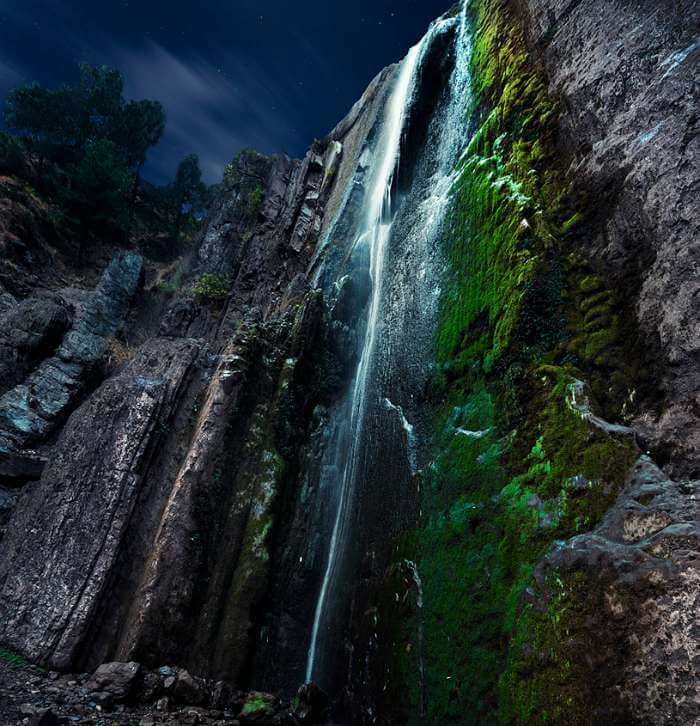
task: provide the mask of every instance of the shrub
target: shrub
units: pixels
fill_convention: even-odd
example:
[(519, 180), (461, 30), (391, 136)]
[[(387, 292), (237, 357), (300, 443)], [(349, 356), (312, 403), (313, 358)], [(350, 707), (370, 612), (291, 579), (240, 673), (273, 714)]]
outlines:
[(0, 649), (0, 660), (4, 661), (10, 665), (14, 667), (24, 667), (29, 665), (29, 661), (24, 657), (4, 649)]
[(261, 185), (258, 185), (248, 194), (246, 206), (246, 212), (248, 217), (252, 219), (256, 217), (261, 209), (264, 196), (264, 191)]
[(203, 273), (195, 283), (193, 289), (195, 296), (203, 300), (222, 300), (229, 296), (230, 288), (230, 279), (225, 275), (210, 273)]
[(323, 139), (315, 138), (311, 146), (311, 150), (315, 153), (319, 155), (323, 155), (329, 147), (330, 141), (328, 138)]
[(0, 132), (0, 173), (11, 174), (22, 176), (27, 173), (27, 154), (22, 142), (18, 139), (6, 133)]
[(177, 291), (181, 289), (183, 281), (183, 275), (182, 270), (178, 269), (166, 279), (160, 281), (157, 286), (158, 290), (169, 296), (174, 295)]

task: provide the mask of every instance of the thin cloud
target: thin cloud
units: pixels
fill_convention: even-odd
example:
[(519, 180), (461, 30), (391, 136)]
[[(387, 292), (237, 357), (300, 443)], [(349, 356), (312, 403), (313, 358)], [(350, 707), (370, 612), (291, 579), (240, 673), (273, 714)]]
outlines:
[(220, 67), (199, 57), (184, 60), (157, 43), (152, 42), (140, 48), (116, 50), (112, 55), (125, 75), (127, 96), (131, 98), (150, 98), (159, 100), (165, 106), (167, 117), (166, 135), (161, 145), (152, 154), (151, 169), (160, 177), (172, 177), (173, 156), (195, 153), (199, 155), (203, 171), (208, 181), (220, 181), (225, 164), (244, 146), (252, 146), (264, 152), (281, 151), (280, 142), (294, 149), (298, 144), (297, 132), (284, 119), (293, 117), (286, 101), (274, 82), (254, 62), (238, 57), (222, 57)]

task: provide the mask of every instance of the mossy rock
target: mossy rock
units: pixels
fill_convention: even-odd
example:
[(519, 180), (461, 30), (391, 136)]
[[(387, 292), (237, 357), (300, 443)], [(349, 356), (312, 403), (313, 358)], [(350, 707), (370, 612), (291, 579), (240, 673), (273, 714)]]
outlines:
[(240, 716), (244, 721), (253, 723), (259, 720), (262, 720), (274, 716), (276, 712), (276, 700), (271, 694), (255, 693), (251, 693), (247, 699), (241, 711)]

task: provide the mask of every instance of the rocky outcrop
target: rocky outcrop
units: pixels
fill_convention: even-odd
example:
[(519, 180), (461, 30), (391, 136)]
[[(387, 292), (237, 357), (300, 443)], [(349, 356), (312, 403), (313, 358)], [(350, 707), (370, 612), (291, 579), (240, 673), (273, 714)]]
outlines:
[(36, 365), (53, 354), (63, 338), (72, 318), (71, 310), (60, 297), (48, 295), (24, 300), (13, 306), (0, 316), (0, 392), (4, 392), (23, 381)]
[[(421, 48), (404, 115), (391, 218), (381, 265), (358, 239), (384, 138), (383, 118), (399, 67), (382, 70), (346, 118), (301, 159), (242, 152), (231, 164), (190, 258), (151, 273), (144, 289), (141, 256), (122, 253), (111, 262), (97, 286), (76, 274), (49, 284), (31, 276), (31, 260), (40, 258), (43, 277), (52, 252), (29, 221), (0, 238), (7, 254), (0, 275), (0, 645), (56, 670), (93, 672), (64, 677), (35, 674), (8, 690), (12, 718), (93, 718), (116, 723), (171, 722), (314, 723), (327, 718), (326, 698), (304, 679), (311, 630), (338, 518), (346, 546), (333, 569), (322, 668), (343, 723), (459, 722), (463, 719), (567, 723), (691, 723), (697, 714), (698, 646), (698, 399), (697, 188), (697, 136), (693, 73), (700, 49), (692, 33), (698, 10), (690, 3), (512, 0), (473, 0), (436, 23)], [(353, 488), (346, 512), (336, 508), (348, 464)], [(363, 348), (373, 289), (378, 291), (371, 346)], [(30, 191), (11, 187), (5, 195), (23, 208), (32, 206)], [(350, 386), (364, 351), (369, 350), (361, 391)], [(280, 691), (295, 704), (252, 689)]]
[[(55, 355), (47, 359), (22, 383), (0, 396), (0, 452), (15, 452), (44, 440), (63, 423), (66, 415), (76, 404), (88, 386), (90, 378), (107, 350), (110, 341), (124, 321), (132, 298), (140, 281), (143, 263), (139, 256), (131, 254), (115, 258), (105, 272), (99, 285), (65, 336)], [(39, 324), (45, 327), (52, 325), (50, 321)]]
[(122, 374), (108, 381), (70, 418), (41, 481), (26, 492), (3, 542), (0, 575), (1, 641), (33, 659), (62, 669), (73, 663), (115, 572), (136, 503), (146, 495), (148, 466), (163, 427), (167, 425), (199, 348), (193, 341), (155, 341), (146, 346)]
[[(693, 723), (700, 711), (698, 688), (700, 645), (696, 615), (700, 606), (700, 522), (698, 516), (700, 481), (673, 482), (646, 456), (640, 457), (625, 489), (595, 531), (558, 544), (538, 567), (535, 578), (538, 586), (531, 596), (545, 596), (534, 607), (545, 612), (553, 591), (561, 599), (560, 610), (577, 612), (565, 622), (569, 634), (561, 646), (571, 662), (571, 668), (582, 675), (581, 687), (587, 694), (591, 721), (667, 724)], [(561, 582), (561, 591), (552, 583)]]
[(626, 291), (645, 339), (644, 345), (657, 351), (664, 401), (663, 409), (640, 412), (637, 427), (674, 475), (697, 477), (700, 472), (700, 421), (698, 417), (700, 382), (700, 290), (697, 273), (700, 262), (700, 222), (693, 206), (699, 192), (697, 170), (700, 158), (697, 110), (697, 70), (700, 59), (700, 10), (695, 2), (624, 2), (518, 0), (532, 45), (545, 66), (552, 95), (563, 100), (562, 140), (574, 153), (573, 171), (577, 187), (594, 199), (597, 231), (589, 243), (591, 255), (602, 262), (606, 275)]

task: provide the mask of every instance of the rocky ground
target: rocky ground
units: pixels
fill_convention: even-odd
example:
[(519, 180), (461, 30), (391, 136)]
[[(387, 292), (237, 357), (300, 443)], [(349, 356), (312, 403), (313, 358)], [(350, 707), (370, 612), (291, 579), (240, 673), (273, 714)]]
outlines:
[(284, 703), (273, 694), (236, 692), (223, 682), (211, 682), (191, 676), (186, 670), (164, 666), (155, 671), (147, 671), (136, 663), (113, 663), (101, 665), (93, 674), (62, 674), (37, 668), (14, 656), (3, 654), (5, 659), (0, 658), (0, 721), (3, 725), (26, 724), (33, 726), (54, 726), (71, 724), (149, 726), (156, 724), (190, 725), (201, 724), (250, 724), (283, 726), (287, 725), (327, 723), (327, 699), (321, 691), (312, 685), (302, 687), (292, 703)]

